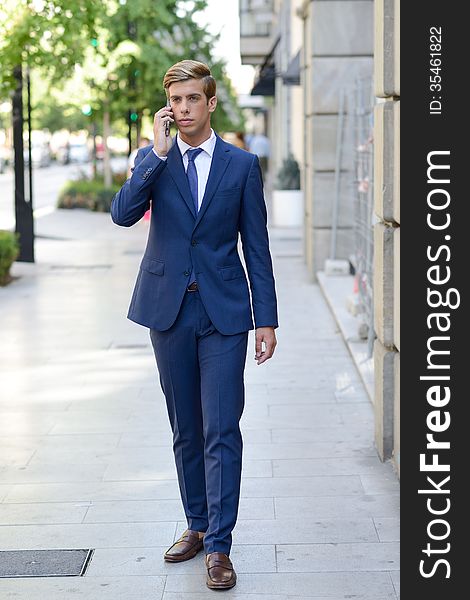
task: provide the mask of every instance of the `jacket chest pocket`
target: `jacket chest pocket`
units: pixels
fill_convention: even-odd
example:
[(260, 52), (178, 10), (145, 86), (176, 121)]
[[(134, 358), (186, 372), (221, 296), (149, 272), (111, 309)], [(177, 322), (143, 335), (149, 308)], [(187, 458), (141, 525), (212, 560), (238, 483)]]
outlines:
[(234, 187), (230, 187), (226, 188), (218, 189), (216, 193), (217, 196), (229, 196), (233, 195), (237, 197), (239, 197), (240, 196), (241, 188), (240, 186), (236, 186)]

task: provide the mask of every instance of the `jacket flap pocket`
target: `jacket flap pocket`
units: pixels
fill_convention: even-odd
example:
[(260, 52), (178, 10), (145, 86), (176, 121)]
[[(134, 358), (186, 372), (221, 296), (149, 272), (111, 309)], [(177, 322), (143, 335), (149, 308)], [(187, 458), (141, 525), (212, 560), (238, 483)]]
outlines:
[(220, 271), (221, 275), (224, 280), (229, 280), (237, 278), (245, 277), (245, 272), (242, 266), (238, 265), (222, 267), (221, 266)]
[(154, 274), (159, 275), (163, 275), (164, 271), (164, 262), (159, 260), (144, 257), (142, 260), (141, 267), (142, 269)]

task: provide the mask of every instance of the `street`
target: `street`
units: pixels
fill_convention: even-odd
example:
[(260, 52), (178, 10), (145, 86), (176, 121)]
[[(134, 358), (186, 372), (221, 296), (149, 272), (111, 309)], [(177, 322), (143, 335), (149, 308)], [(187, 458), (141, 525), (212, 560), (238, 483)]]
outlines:
[[(61, 188), (68, 180), (78, 178), (82, 173), (91, 176), (92, 163), (62, 165), (52, 162), (49, 167), (33, 168), (33, 206), (35, 218), (39, 218), (55, 210), (57, 197)], [(14, 180), (12, 168), (8, 168), (5, 173), (0, 174), (0, 229), (12, 230), (15, 225), (14, 192)], [(114, 172), (121, 172), (127, 170), (127, 161), (125, 157), (116, 157), (111, 160), (111, 167)], [(25, 169), (25, 176), (26, 196), (29, 192), (28, 173)]]

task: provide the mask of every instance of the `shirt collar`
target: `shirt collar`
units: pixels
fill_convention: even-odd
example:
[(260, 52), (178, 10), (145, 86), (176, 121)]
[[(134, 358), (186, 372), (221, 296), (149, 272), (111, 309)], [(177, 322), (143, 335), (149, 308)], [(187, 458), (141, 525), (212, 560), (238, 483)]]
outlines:
[[(212, 158), (216, 141), (216, 136), (214, 131), (211, 127), (211, 133), (210, 137), (197, 147), (202, 149)], [(193, 147), (185, 142), (180, 138), (179, 134), (177, 134), (177, 141), (182, 157), (187, 150)]]

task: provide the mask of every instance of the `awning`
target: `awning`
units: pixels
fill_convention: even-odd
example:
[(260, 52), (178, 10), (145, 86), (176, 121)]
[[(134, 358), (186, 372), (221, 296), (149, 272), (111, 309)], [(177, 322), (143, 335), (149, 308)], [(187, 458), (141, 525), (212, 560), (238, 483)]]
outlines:
[(286, 71), (282, 74), (283, 84), (291, 86), (296, 85), (300, 85), (300, 49), (290, 62)]
[(251, 95), (271, 96), (275, 96), (275, 69), (274, 65), (270, 65), (270, 66), (263, 69), (260, 73), (257, 79), (251, 92)]
[(265, 60), (260, 69), (258, 76), (255, 81), (254, 86), (250, 95), (275, 96), (275, 80), (276, 76), (274, 54), (280, 39), (279, 35), (274, 43), (270, 53), (266, 56)]

